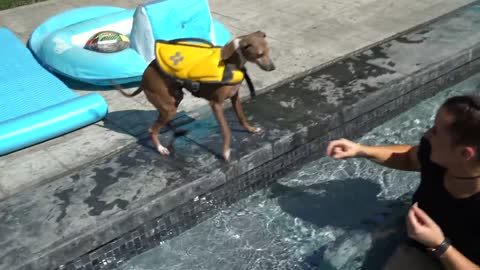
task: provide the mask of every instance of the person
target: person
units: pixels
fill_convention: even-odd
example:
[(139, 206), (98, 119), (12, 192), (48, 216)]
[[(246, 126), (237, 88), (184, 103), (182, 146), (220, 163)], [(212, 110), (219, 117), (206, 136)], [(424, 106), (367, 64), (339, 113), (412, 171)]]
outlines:
[(367, 146), (343, 138), (331, 141), (327, 148), (327, 155), (335, 159), (366, 158), (381, 165), (394, 169), (420, 172), (421, 181), (413, 196), (413, 201), (406, 217), (406, 226), (409, 241), (399, 247), (386, 263), (383, 269), (415, 269), (480, 270), (480, 260), (480, 96), (463, 95), (448, 98), (436, 112), (434, 124), (421, 138), (417, 145), (401, 145)]

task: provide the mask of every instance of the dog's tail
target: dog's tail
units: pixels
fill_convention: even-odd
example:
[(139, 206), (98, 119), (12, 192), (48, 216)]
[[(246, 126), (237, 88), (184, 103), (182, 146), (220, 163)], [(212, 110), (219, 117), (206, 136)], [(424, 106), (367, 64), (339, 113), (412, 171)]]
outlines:
[(121, 86), (117, 84), (112, 81), (110, 81), (115, 88), (123, 95), (126, 97), (133, 97), (139, 94), (143, 91), (143, 87), (140, 85), (137, 90), (136, 89), (133, 93), (129, 94), (126, 92), (124, 90)]

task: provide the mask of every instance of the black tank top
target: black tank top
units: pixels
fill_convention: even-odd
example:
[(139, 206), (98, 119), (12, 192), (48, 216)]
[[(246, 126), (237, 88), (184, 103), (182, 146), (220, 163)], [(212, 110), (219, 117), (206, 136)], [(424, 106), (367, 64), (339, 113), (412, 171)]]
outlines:
[(419, 186), (413, 197), (413, 202), (418, 202), (419, 207), (425, 211), (440, 227), (446, 236), (452, 241), (452, 245), (466, 257), (478, 265), (480, 265), (480, 192), (468, 198), (460, 199), (455, 198), (444, 188), (443, 181), (446, 169), (432, 162), (430, 158), (431, 145), (427, 139), (422, 138), (420, 143), (418, 156), (421, 164), (421, 181)]

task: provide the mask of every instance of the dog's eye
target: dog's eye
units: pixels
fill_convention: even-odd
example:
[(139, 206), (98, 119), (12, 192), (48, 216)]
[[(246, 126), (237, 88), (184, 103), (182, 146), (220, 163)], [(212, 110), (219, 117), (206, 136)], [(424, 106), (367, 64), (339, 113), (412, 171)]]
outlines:
[(251, 47), (251, 44), (248, 44), (244, 46), (243, 49), (245, 50)]

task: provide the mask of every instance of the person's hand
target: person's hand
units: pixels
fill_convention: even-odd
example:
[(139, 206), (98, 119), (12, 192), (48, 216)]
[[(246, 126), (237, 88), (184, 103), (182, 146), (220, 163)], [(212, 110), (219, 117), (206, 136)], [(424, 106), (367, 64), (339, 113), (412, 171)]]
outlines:
[(332, 157), (335, 159), (343, 159), (357, 157), (361, 151), (361, 145), (358, 144), (343, 138), (342, 139), (336, 140), (330, 142), (327, 148), (327, 156)]
[(429, 248), (434, 248), (440, 245), (444, 241), (445, 237), (441, 229), (423, 210), (418, 207), (418, 203), (415, 203), (410, 209), (407, 216), (407, 228), (408, 236), (413, 239), (419, 242)]

